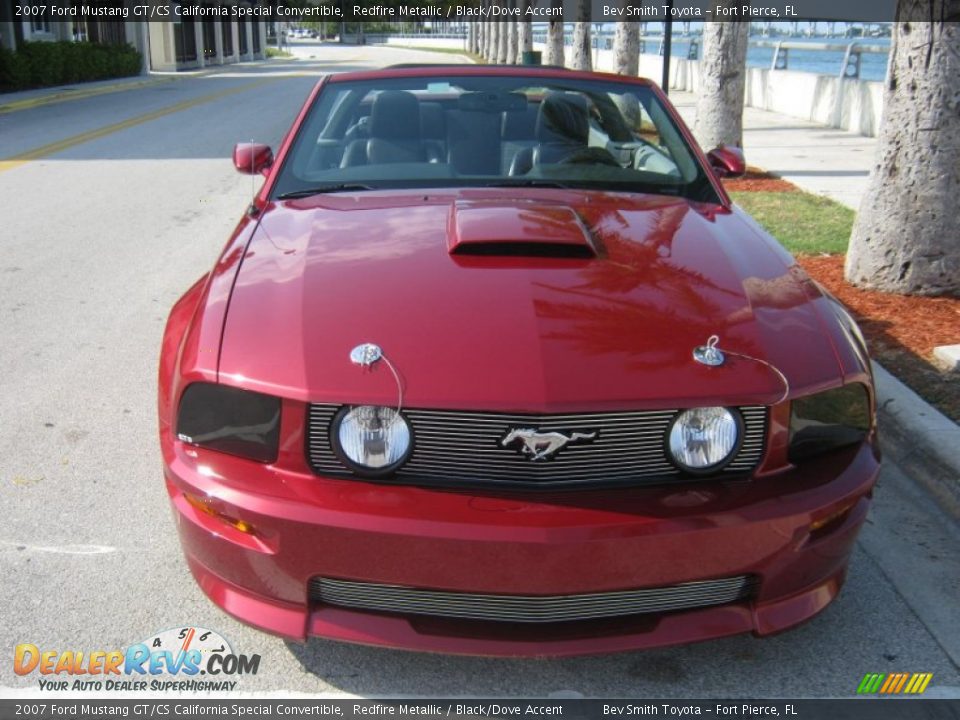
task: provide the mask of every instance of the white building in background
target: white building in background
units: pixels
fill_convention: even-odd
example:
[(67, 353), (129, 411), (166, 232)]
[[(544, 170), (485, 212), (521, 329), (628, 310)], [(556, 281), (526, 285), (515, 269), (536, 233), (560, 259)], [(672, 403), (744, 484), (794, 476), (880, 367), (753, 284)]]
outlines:
[[(199, 5), (208, 12), (200, 18), (182, 16), (178, 11), (180, 2), (172, 0), (53, 0), (54, 4), (66, 10), (60, 17), (25, 17), (17, 16), (17, 5), (29, 5), (29, 0), (0, 0), (0, 47), (12, 50), (25, 41), (87, 41), (105, 43), (130, 43), (144, 56), (144, 71), (176, 71), (265, 58), (268, 23), (249, 11), (253, 8), (276, 4), (276, 0), (190, 0), (190, 6)], [(96, 19), (80, 19), (69, 15), (70, 9), (93, 4), (100, 8), (110, 8), (119, 13), (126, 12), (126, 18), (119, 14)], [(153, 9), (153, 16), (168, 19), (150, 22), (137, 19), (133, 8), (148, 5)]]

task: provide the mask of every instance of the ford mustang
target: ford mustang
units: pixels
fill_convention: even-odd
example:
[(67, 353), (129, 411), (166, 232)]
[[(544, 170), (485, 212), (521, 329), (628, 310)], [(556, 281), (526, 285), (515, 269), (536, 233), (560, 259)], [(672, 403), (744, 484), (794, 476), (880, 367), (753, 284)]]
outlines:
[(213, 602), (246, 623), (294, 640), (316, 637), (426, 651), (490, 655), (557, 656), (647, 648), (746, 633), (767, 636), (812, 618), (837, 596), (880, 469), (870, 363), (858, 328), (843, 307), (805, 274), (786, 251), (730, 200), (721, 181), (746, 169), (740, 149), (722, 146), (704, 154), (659, 88), (643, 79), (549, 68), (462, 66), (400, 66), (322, 77), (278, 150), (245, 142), (233, 151), (237, 171), (263, 176), (263, 183), (216, 263), (172, 308), (163, 340), (159, 377), (159, 431), (166, 485), (186, 559), (196, 580)]

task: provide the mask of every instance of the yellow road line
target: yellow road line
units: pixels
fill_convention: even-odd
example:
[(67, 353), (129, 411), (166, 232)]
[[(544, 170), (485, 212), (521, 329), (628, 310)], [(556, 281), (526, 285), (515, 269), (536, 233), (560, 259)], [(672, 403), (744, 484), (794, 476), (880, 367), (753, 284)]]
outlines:
[(138, 89), (172, 81), (177, 77), (168, 77), (152, 78), (136, 82), (119, 83), (103, 86), (66, 90), (37, 97), (7, 103), (0, 105), (0, 114), (5, 114), (41, 106), (102, 95), (134, 89)]
[(235, 94), (249, 90), (277, 79), (271, 77), (189, 100), (129, 119), (76, 135), (23, 152), (8, 158), (0, 159), (0, 173), (14, 169), (31, 161), (57, 153), (80, 144), (94, 140), (147, 122)]

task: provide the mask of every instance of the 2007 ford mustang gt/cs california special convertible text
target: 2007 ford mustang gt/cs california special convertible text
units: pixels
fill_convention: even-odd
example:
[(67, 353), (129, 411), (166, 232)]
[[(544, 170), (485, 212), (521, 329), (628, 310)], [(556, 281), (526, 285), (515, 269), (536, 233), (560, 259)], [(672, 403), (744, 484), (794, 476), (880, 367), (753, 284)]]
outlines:
[(321, 78), (276, 155), (264, 145), (237, 145), (236, 168), (266, 179), (214, 267), (173, 307), (163, 341), (159, 383), (159, 421), (166, 482), (186, 559), (199, 585), (218, 606), (249, 624), (291, 638), (319, 637), (428, 651), (499, 655), (568, 655), (660, 646), (749, 632), (767, 636), (819, 613), (837, 595), (878, 474), (872, 381), (864, 343), (850, 315), (803, 272), (788, 254), (730, 201), (718, 178), (744, 173), (743, 155), (725, 146), (704, 155), (659, 89), (646, 80), (549, 68), (405, 66)]

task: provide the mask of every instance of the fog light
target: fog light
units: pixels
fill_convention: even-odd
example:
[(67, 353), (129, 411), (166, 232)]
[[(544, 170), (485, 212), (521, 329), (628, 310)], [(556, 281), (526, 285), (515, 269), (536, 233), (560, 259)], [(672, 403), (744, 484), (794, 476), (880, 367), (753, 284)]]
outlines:
[(360, 474), (371, 476), (388, 474), (398, 468), (408, 457), (412, 446), (410, 428), (402, 415), (392, 408), (380, 406), (360, 406), (343, 409), (334, 420), (334, 450), (347, 465)]
[(734, 413), (723, 407), (707, 407), (687, 410), (679, 414), (674, 420), (669, 430), (668, 439), (668, 447), (673, 460), (682, 470), (696, 474), (701, 474), (718, 470), (733, 457), (738, 447), (741, 434), (741, 421)]

